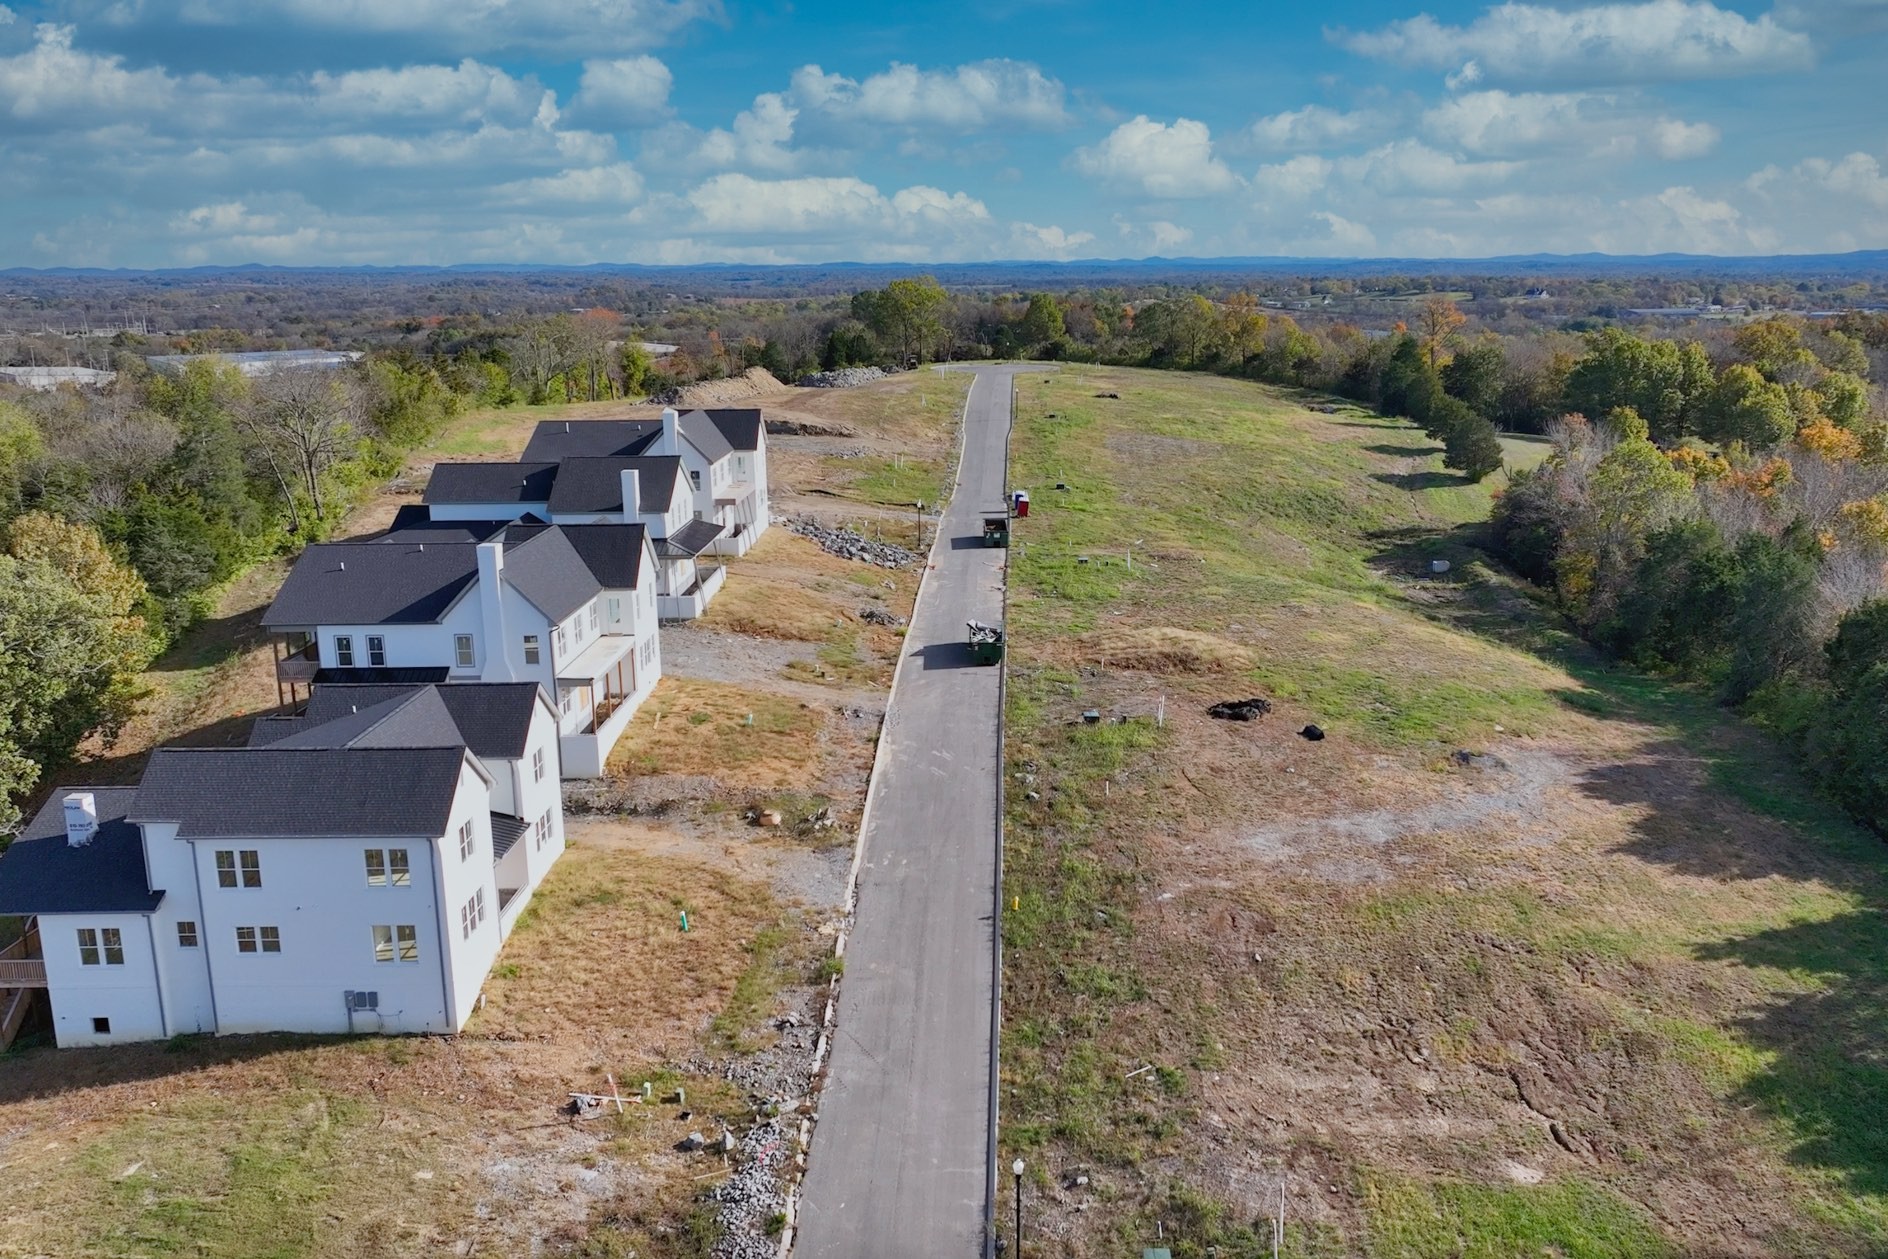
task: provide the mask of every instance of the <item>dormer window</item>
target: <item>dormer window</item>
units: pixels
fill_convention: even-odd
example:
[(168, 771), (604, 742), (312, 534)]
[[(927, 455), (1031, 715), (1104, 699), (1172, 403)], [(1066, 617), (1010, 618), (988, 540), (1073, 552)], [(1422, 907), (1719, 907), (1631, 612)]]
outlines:
[(351, 635), (337, 635), (334, 640), (335, 659), (337, 667), (344, 668), (351, 668), (354, 664), (354, 656), (353, 643)]
[(366, 640), (370, 667), (381, 668), (386, 667), (386, 654), (384, 637), (376, 635), (369, 635)]

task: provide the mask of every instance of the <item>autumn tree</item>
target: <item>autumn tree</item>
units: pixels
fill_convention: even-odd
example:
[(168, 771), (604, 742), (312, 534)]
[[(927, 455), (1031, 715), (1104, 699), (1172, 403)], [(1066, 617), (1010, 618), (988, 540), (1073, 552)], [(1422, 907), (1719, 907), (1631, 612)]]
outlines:
[(1440, 355), (1451, 338), (1466, 322), (1466, 315), (1448, 298), (1436, 295), (1427, 299), (1418, 314), (1417, 323), (1419, 338), (1432, 368), (1439, 366)]

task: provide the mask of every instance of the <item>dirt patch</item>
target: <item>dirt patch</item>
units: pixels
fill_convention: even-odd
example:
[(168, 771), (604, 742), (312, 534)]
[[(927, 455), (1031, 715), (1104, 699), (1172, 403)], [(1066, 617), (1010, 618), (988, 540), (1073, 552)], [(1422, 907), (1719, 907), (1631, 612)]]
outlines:
[(1102, 666), (1156, 673), (1211, 673), (1244, 671), (1251, 668), (1255, 662), (1250, 650), (1230, 640), (1211, 634), (1163, 626), (1143, 627), (1116, 626), (1091, 632), (1075, 640), (1081, 661)]
[(698, 408), (737, 407), (765, 401), (793, 392), (792, 387), (781, 382), (764, 368), (754, 367), (737, 376), (720, 380), (704, 381), (682, 387), (674, 392), (674, 396), (656, 400), (685, 409)]

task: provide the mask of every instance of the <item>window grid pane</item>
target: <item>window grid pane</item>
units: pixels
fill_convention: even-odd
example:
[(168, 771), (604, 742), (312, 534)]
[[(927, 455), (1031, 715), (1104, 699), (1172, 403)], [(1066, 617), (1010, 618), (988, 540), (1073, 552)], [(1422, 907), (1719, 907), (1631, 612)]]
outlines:
[(262, 884), (259, 866), (259, 854), (257, 850), (241, 850), (240, 857), (243, 888), (260, 888)]
[(219, 850), (214, 854), (219, 887), (232, 888), (238, 886), (235, 865), (235, 854), (233, 850)]
[(180, 921), (177, 925), (179, 947), (193, 948), (198, 947), (199, 942), (198, 938), (197, 923), (189, 921)]
[(368, 636), (367, 642), (370, 667), (384, 667), (386, 663), (386, 658), (384, 638), (377, 636)]
[(391, 849), (388, 854), (391, 873), (391, 883), (395, 886), (410, 886), (410, 874), (407, 849)]
[(401, 925), (396, 928), (398, 943), (398, 955), (401, 962), (418, 962), (417, 932), (415, 925)]
[(377, 963), (390, 963), (394, 961), (394, 952), (392, 927), (384, 925), (373, 925), (372, 932), (374, 947), (374, 958)]
[(107, 928), (102, 931), (105, 963), (109, 965), (123, 965), (125, 960), (120, 929)]
[(336, 636), (335, 643), (336, 660), (339, 667), (353, 667), (354, 660), (351, 636)]
[(365, 867), (368, 886), (381, 886), (386, 884), (387, 878), (385, 855), (382, 850), (370, 849), (365, 851)]
[(95, 929), (78, 929), (77, 933), (82, 965), (100, 965), (97, 935)]
[(235, 929), (238, 951), (244, 953), (252, 953), (257, 952), (256, 929), (252, 927), (238, 927)]
[(281, 949), (279, 928), (273, 927), (261, 927), (260, 931), (262, 952), (279, 953)]

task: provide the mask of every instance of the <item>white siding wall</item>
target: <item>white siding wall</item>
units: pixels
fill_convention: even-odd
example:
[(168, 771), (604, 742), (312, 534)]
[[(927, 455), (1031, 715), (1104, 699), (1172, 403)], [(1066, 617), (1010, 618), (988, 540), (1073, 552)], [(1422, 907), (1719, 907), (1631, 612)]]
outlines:
[[(38, 920), (57, 1045), (61, 1047), (92, 1046), (161, 1038), (166, 1035), (157, 987), (148, 916), (143, 914), (39, 915)], [(84, 965), (81, 960), (77, 931), (82, 928), (100, 933), (101, 947), (99, 965)], [(124, 958), (122, 964), (107, 964), (102, 945), (106, 928), (118, 930)], [(109, 1034), (95, 1033), (93, 1019), (109, 1019)]]
[[(161, 823), (142, 827), (149, 886), (165, 893), (152, 918), (162, 999), (167, 1025), (166, 1034), (216, 1032), (217, 1024), (207, 950), (203, 943), (203, 921), (190, 845), (176, 839), (176, 825)], [(198, 944), (193, 949), (181, 946), (177, 929), (178, 922), (196, 923)]]
[[(480, 680), (489, 664), (489, 646), (483, 637), (476, 582), (437, 624), (409, 625), (323, 625), (316, 631), (322, 666), (332, 668), (339, 666), (334, 639), (342, 634), (352, 638), (353, 668), (372, 668), (366, 640), (371, 635), (384, 638), (386, 653), (385, 667), (449, 667), (456, 680)], [(461, 669), (456, 666), (455, 635), (463, 633), (473, 636), (475, 666), (470, 669)]]
[[(476, 998), (501, 944), (499, 905), (492, 853), (488, 796), (481, 777), (468, 765), (462, 772), (446, 835), (440, 840), (438, 875), (442, 910), (441, 927), (447, 938), (448, 975), (451, 990), (449, 1030), (459, 1030), (472, 1013)], [(461, 908), (482, 890), (485, 898), (485, 917), (468, 938), (461, 928)], [(475, 846), (469, 858), (460, 858), (456, 837), (458, 826), (468, 819), (474, 824)]]
[[(519, 894), (526, 897), (539, 883), (564, 850), (564, 825), (560, 779), (559, 743), (557, 725), (552, 714), (541, 706), (535, 711), (528, 738), (526, 755), (521, 764), (523, 782), (519, 814), (532, 829), (518, 843), (528, 849), (526, 860), (528, 887)], [(544, 752), (545, 772), (541, 780), (534, 779), (531, 772), (531, 756), (538, 751)], [(540, 845), (536, 830), (537, 821), (547, 814), (550, 818), (550, 836)]]

